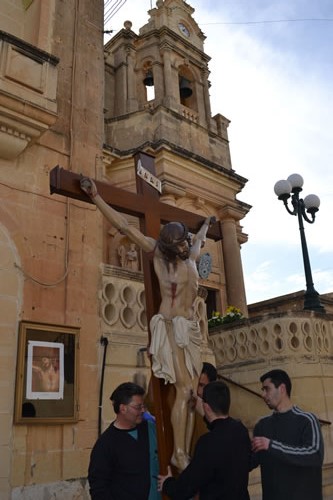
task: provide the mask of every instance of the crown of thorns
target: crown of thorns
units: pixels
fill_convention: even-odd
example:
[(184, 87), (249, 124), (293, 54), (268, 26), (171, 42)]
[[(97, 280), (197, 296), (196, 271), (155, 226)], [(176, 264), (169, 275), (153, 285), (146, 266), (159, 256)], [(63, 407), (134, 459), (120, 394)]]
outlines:
[(165, 243), (170, 244), (178, 244), (189, 238), (189, 232), (187, 227), (184, 223), (180, 222), (171, 222), (166, 224), (161, 231), (160, 235), (160, 239)]

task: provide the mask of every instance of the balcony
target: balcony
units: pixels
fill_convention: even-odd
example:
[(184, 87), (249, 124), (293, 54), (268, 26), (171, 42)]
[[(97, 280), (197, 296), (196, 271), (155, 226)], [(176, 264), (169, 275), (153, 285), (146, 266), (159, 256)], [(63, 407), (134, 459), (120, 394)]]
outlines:
[(7, 33), (0, 31), (0, 158), (8, 160), (15, 160), (31, 142), (35, 141), (54, 124), (57, 118), (57, 104), (56, 100), (57, 80), (57, 68), (59, 59)]
[(333, 314), (323, 315), (305, 311), (291, 312), (270, 314), (248, 320), (244, 319), (224, 326), (214, 328), (210, 333), (210, 343), (216, 357), (217, 365), (225, 372), (237, 372), (243, 369), (247, 370), (251, 367), (276, 363), (285, 364), (299, 363), (303, 364), (331, 363), (331, 358), (333, 346)]

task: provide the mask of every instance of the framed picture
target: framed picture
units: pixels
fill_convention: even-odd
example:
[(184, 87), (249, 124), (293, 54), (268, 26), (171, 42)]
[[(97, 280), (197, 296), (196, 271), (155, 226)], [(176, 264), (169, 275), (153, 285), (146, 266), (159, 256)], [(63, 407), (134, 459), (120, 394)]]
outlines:
[(79, 328), (53, 325), (21, 321), (19, 331), (16, 383), (15, 414), (15, 423), (59, 423), (74, 422), (78, 420), (78, 356)]

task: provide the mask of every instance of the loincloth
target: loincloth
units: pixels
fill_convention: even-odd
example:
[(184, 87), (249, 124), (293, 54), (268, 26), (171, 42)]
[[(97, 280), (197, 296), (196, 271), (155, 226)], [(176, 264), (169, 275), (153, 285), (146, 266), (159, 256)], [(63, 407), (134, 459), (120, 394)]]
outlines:
[(171, 345), (168, 334), (173, 335), (177, 346), (183, 349), (185, 362), (186, 367), (192, 379), (196, 376), (200, 376), (202, 365), (200, 348), (202, 338), (198, 321), (187, 320), (186, 318), (178, 316), (170, 320), (166, 320), (161, 313), (153, 316), (150, 322), (150, 328), (152, 337), (149, 351), (152, 356), (152, 369), (155, 376), (164, 379), (166, 383), (176, 383), (176, 378)]

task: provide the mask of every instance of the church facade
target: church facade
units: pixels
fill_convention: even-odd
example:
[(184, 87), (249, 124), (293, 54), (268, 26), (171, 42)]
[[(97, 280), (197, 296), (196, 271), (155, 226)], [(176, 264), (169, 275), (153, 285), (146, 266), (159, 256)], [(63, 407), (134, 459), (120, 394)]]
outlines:
[[(162, 203), (205, 217), (213, 214), (220, 222), (222, 240), (207, 240), (200, 263), (200, 292), (195, 305), (204, 340), (201, 357), (217, 364), (219, 372), (252, 389), (258, 385), (258, 375), (269, 365), (283, 364), (300, 380), (305, 373), (317, 395), (309, 404), (325, 422), (325, 442), (331, 441), (332, 398), (328, 389), (332, 376), (332, 318), (292, 317), (285, 306), (286, 320), (260, 318), (260, 306), (255, 319), (232, 327), (228, 333), (217, 330), (208, 333), (207, 318), (214, 310), (224, 312), (229, 304), (237, 307), (248, 317), (240, 249), (247, 240), (240, 223), (251, 207), (237, 198), (248, 180), (232, 169), (228, 138), (229, 120), (221, 114), (211, 115), (209, 91), (209, 57), (204, 50), (204, 36), (193, 16), (194, 9), (184, 0), (158, 0), (149, 13), (149, 22), (135, 34), (130, 21), (103, 47), (103, 1), (3, 0), (0, 6), (0, 198), (0, 326), (1, 386), (0, 497), (17, 499), (54, 497), (58, 499), (89, 498), (86, 478), (90, 452), (97, 437), (113, 418), (108, 395), (120, 383), (131, 379), (148, 388), (150, 375), (143, 258), (138, 248), (106, 221), (93, 205), (75, 195), (67, 197), (49, 187), (51, 178), (56, 186), (60, 170), (89, 176), (131, 193), (136, 193), (135, 155), (140, 151), (154, 158), (155, 171), (150, 180), (158, 186)], [(251, 428), (262, 409), (257, 401), (236, 387), (234, 411)], [(332, 453), (326, 455), (327, 498), (329, 499)], [(252, 478), (253, 499), (261, 497), (258, 476)], [(140, 222), (134, 211), (128, 215), (129, 223), (138, 226)], [(312, 328), (316, 333), (316, 350), (312, 342)]]

